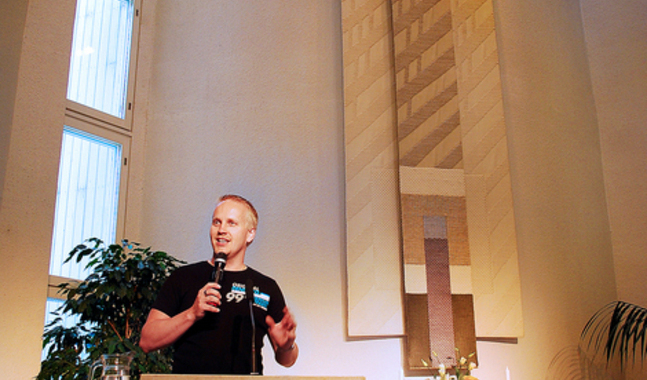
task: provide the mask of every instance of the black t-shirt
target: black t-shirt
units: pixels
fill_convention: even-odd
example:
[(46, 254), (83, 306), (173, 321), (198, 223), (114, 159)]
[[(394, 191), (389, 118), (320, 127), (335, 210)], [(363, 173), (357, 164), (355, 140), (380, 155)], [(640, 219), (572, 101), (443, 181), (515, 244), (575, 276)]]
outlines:
[[(205, 317), (194, 324), (174, 345), (175, 350), (173, 368), (173, 373), (184, 374), (247, 374), (251, 373), (252, 327), (250, 315), (249, 302), (246, 298), (246, 285), (251, 279), (254, 289), (254, 302), (253, 306), (256, 329), (256, 353), (259, 373), (263, 373), (261, 350), (268, 327), (265, 320), (268, 313), (277, 323), (283, 318), (284, 298), (278, 285), (274, 280), (249, 267), (242, 271), (225, 271), (220, 291), (222, 298), (219, 313), (208, 313)], [(199, 290), (208, 282), (212, 281), (213, 266), (204, 261), (182, 267), (174, 271), (162, 287), (153, 307), (172, 317), (191, 307)]]

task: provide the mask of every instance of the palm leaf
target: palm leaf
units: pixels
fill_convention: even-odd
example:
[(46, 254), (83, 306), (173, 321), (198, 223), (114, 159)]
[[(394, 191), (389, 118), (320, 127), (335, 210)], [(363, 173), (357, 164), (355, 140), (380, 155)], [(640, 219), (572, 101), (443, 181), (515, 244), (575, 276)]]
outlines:
[(631, 358), (631, 363), (634, 364), (639, 356), (642, 363), (647, 355), (646, 331), (647, 327), (647, 309), (633, 304), (620, 301), (615, 301), (606, 305), (593, 315), (582, 331), (580, 340), (589, 348), (591, 348), (594, 356), (602, 351), (608, 364), (617, 355), (619, 356), (621, 369), (625, 367)]

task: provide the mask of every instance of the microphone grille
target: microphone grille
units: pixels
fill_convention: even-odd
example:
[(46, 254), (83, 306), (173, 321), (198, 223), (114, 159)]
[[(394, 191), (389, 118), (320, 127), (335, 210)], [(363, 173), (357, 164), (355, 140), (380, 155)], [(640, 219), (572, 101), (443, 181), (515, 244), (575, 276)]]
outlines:
[(226, 263), (227, 257), (225, 253), (221, 252), (220, 252), (216, 254), (214, 261), (216, 263)]

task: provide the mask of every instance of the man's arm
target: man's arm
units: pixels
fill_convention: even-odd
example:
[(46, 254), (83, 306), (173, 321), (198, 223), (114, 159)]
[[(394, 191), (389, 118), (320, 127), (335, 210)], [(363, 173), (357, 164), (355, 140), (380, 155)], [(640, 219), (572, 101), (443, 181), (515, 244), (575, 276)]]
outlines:
[(279, 323), (275, 323), (272, 317), (268, 315), (266, 318), (266, 322), (268, 326), (268, 333), (274, 349), (276, 362), (286, 367), (292, 366), (296, 361), (298, 357), (299, 351), (298, 347), (295, 342), (296, 336), (296, 322), (293, 316), (290, 312), (287, 306), (283, 310), (284, 314), (283, 318)]
[(219, 312), (218, 306), (220, 305), (221, 296), (219, 292), (220, 286), (216, 283), (207, 283), (198, 293), (192, 307), (172, 317), (161, 311), (156, 309), (152, 309), (143, 328), (139, 345), (146, 353), (169, 346), (179, 339), (195, 322), (203, 318), (206, 312)]

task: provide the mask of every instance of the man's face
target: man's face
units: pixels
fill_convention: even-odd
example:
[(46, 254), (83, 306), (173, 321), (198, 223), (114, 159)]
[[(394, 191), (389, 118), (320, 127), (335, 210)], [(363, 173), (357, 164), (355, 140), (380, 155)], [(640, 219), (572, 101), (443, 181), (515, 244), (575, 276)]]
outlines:
[(238, 256), (243, 261), (246, 247), (254, 239), (255, 233), (255, 229), (250, 229), (248, 222), (248, 209), (246, 205), (232, 200), (226, 200), (218, 204), (214, 211), (210, 233), (211, 241), (214, 253), (224, 252), (228, 257), (228, 261)]

